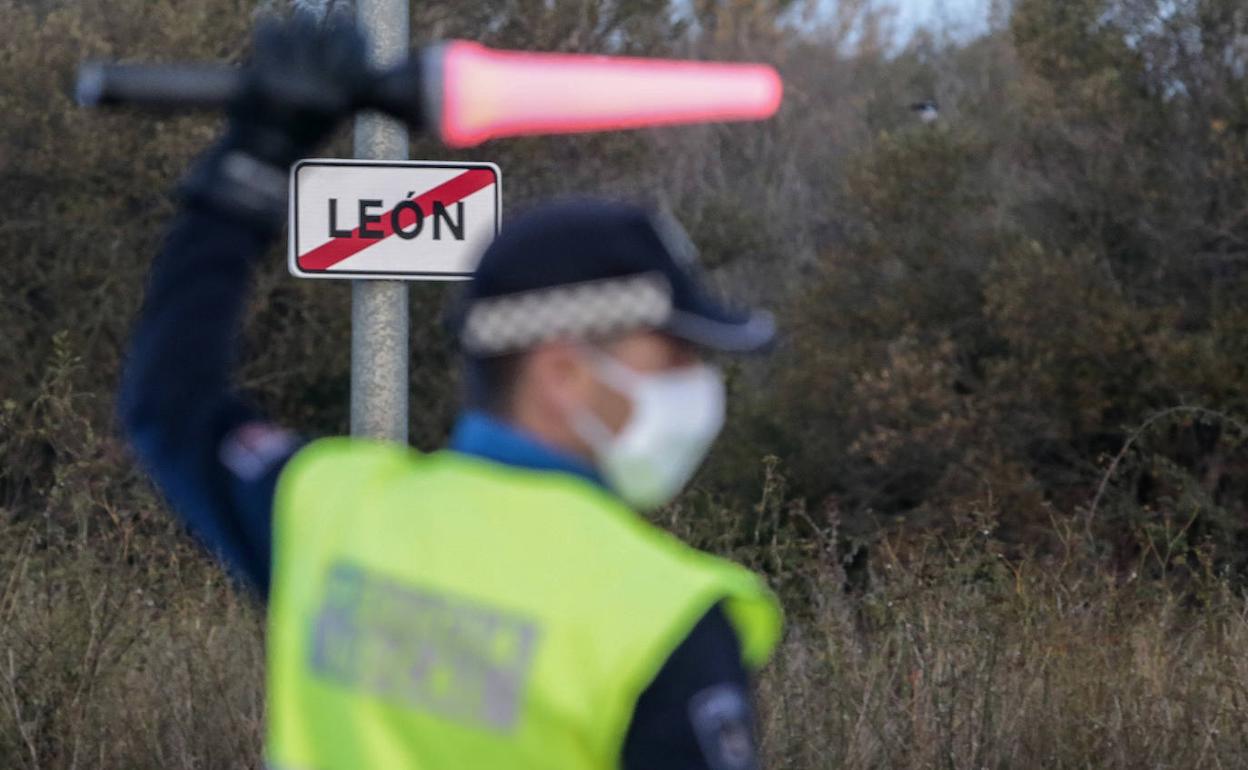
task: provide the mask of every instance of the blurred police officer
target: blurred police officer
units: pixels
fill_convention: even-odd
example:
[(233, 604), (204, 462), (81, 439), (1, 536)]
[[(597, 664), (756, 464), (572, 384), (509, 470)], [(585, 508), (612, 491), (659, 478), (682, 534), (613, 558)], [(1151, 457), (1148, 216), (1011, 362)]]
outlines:
[(137, 453), (194, 533), (269, 600), (268, 760), (279, 768), (710, 768), (717, 770), (757, 767), (747, 672), (765, 662), (779, 634), (779, 608), (759, 579), (740, 567), (691, 549), (646, 523), (634, 511), (664, 505), (685, 485), (718, 433), (724, 414), (724, 383), (702, 352), (754, 350), (767, 343), (774, 329), (766, 315), (734, 312), (713, 301), (699, 286), (690, 245), (676, 224), (633, 206), (585, 200), (544, 207), (510, 224), (486, 252), (451, 322), (467, 360), (468, 402), (447, 450), (423, 456), (405, 446), (341, 438), (306, 443), (267, 421), (229, 386), (250, 270), (277, 237), (286, 204), (286, 168), (312, 151), (352, 111), (368, 81), (362, 41), (354, 31), (298, 23), (262, 29), (226, 134), (184, 183), (184, 205), (153, 268), (123, 377), (120, 413)]

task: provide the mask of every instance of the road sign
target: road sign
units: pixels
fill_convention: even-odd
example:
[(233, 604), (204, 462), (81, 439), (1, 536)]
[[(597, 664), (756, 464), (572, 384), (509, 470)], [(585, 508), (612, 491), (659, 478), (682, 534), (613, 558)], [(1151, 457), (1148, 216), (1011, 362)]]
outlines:
[(501, 215), (501, 172), (493, 163), (449, 163), (426, 161), (313, 160), (299, 161), (290, 172), (291, 199), (289, 265), (292, 275), (310, 278), (429, 280), (454, 280), (470, 277), (480, 254), (497, 233)]

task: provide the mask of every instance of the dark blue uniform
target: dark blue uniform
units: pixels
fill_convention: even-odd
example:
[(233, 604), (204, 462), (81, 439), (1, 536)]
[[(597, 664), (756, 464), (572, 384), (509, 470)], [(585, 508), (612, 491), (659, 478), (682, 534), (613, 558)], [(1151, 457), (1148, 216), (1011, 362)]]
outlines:
[[(146, 299), (128, 351), (120, 398), (122, 422), (138, 456), (190, 530), (244, 582), (266, 596), (270, 581), (271, 515), (275, 485), (285, 463), (303, 444), (297, 436), (269, 422), (231, 387), (231, 378), (237, 354), (237, 341), (252, 265), (267, 251), (275, 233), (201, 205), (191, 206), (179, 214), (151, 271)], [(624, 768), (739, 770), (756, 767), (756, 758), (742, 756), (739, 737), (750, 730), (746, 672), (742, 666), (735, 632), (717, 607), (698, 622), (639, 699), (623, 752)], [(505, 464), (596, 477), (593, 469), (480, 412), (462, 416), (452, 440), (453, 449)], [(709, 722), (692, 713), (701, 691), (726, 686), (739, 694), (741, 721), (733, 750), (719, 750), (724, 731), (699, 735), (695, 726)]]

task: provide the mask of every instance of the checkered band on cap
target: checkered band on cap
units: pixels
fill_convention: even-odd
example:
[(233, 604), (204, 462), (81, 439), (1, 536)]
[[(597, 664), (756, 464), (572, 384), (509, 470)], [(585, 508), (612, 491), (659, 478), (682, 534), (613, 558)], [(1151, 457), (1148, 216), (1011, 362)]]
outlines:
[(670, 284), (661, 273), (651, 272), (632, 276), (590, 281), (476, 300), (468, 310), (462, 333), (462, 344), (468, 353), (479, 355), (496, 355), (517, 352), (542, 342), (560, 337), (580, 338), (612, 334), (639, 328), (658, 327), (668, 320), (673, 310)]

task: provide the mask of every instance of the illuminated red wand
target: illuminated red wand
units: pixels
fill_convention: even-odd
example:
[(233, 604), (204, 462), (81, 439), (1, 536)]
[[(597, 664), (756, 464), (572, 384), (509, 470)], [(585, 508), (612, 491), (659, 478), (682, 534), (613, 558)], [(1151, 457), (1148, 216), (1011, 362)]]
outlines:
[[(782, 98), (782, 82), (773, 67), (763, 65), (491, 50), (474, 42), (454, 41), (427, 48), (398, 68), (378, 75), (374, 90), (360, 107), (376, 109), (437, 134), (448, 147), (468, 147), (493, 138), (533, 134), (560, 134), (715, 121), (762, 120), (776, 113)], [(85, 106), (130, 105), (170, 108), (217, 108), (226, 106), (240, 85), (238, 70), (220, 65), (143, 65), (87, 64), (79, 72), (78, 101)]]

